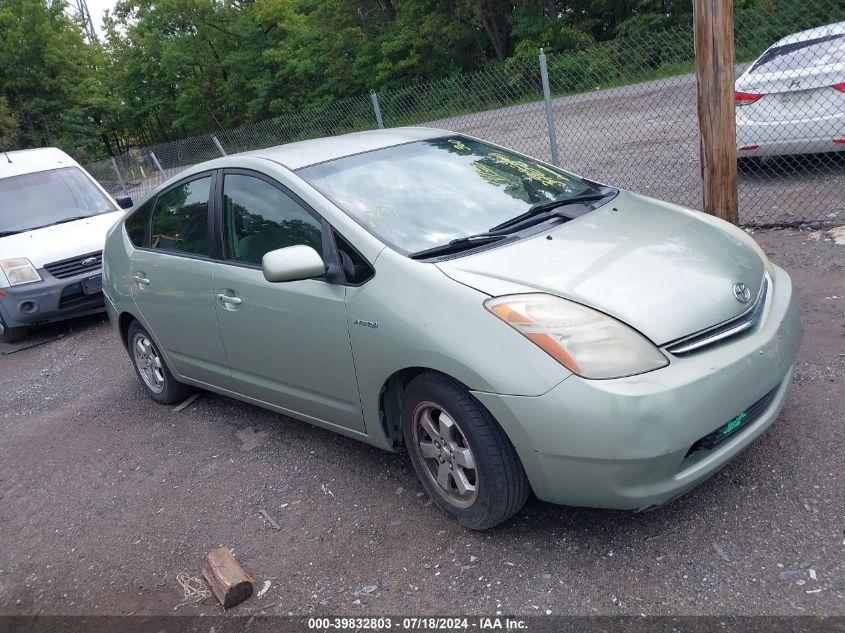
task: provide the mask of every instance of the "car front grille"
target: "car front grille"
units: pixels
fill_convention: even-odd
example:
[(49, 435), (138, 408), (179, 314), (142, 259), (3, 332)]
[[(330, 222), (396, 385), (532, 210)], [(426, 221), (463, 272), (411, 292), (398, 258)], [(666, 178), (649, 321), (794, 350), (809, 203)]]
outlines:
[(774, 399), (778, 389), (777, 386), (745, 410), (712, 432), (699, 439), (692, 445), (687, 453), (685, 460), (689, 458), (695, 453), (701, 450), (712, 450), (724, 442), (738, 434), (756, 421), (768, 408)]
[(64, 279), (87, 273), (98, 271), (101, 267), (102, 263), (102, 251), (99, 251), (47, 264), (43, 267), (54, 277)]
[(762, 318), (770, 286), (770, 280), (767, 273), (763, 281), (758, 297), (753, 306), (737, 317), (721, 324), (675, 342), (667, 346), (666, 350), (677, 356), (683, 356), (738, 335), (756, 326)]

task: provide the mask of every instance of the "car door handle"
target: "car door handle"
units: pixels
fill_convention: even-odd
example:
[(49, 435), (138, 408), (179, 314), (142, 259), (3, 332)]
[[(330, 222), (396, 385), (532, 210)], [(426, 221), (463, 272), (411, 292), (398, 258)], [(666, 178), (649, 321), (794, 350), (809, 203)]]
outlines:
[(222, 293), (218, 293), (216, 296), (219, 301), (226, 304), (234, 306), (238, 306), (242, 304), (241, 298), (229, 295)]
[(134, 278), (135, 282), (140, 285), (150, 285), (150, 280), (146, 277), (145, 277), (144, 273), (135, 273)]

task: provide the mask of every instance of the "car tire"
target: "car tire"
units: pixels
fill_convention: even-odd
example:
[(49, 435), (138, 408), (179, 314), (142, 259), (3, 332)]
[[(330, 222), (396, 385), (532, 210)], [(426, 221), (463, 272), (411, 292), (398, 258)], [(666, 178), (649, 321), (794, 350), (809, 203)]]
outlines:
[(0, 314), (0, 342), (7, 343), (13, 343), (24, 338), (28, 333), (28, 327), (8, 327)]
[(156, 344), (140, 323), (136, 320), (129, 325), (127, 332), (127, 349), (135, 371), (144, 390), (150, 398), (161, 404), (172, 404), (182, 401), (194, 392), (194, 388), (176, 380), (167, 365)]
[(427, 372), (414, 378), (404, 390), (402, 408), (402, 427), (404, 439), (415, 471), (429, 495), (445, 513), (467, 528), (475, 530), (489, 529), (507, 520), (522, 508), (528, 498), (530, 486), (520, 461), (512, 444), (490, 413), (461, 385), (441, 374)]

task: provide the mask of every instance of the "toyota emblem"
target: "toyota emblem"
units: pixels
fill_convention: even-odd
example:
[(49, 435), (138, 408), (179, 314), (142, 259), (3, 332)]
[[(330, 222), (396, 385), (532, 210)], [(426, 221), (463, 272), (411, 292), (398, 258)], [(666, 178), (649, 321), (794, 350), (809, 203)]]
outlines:
[(751, 297), (751, 293), (749, 289), (745, 283), (738, 283), (734, 285), (733, 290), (735, 298), (741, 303), (747, 303)]

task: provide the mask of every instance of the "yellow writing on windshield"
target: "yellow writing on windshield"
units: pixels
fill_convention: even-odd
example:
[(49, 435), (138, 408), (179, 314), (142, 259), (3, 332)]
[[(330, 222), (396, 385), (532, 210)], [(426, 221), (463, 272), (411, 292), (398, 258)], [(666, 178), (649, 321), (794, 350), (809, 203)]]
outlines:
[[(474, 162), (473, 166), (478, 174), (488, 182), (494, 185), (505, 186), (515, 184), (513, 180), (508, 179), (503, 173), (481, 162)], [(516, 179), (516, 183), (518, 183), (519, 179)]]
[(498, 161), (514, 169), (520, 173), (540, 183), (545, 186), (562, 186), (566, 188), (568, 183), (558, 174), (547, 168), (541, 165), (532, 166), (520, 160), (512, 158), (499, 152), (492, 152), (488, 155)]
[(366, 210), (363, 214), (364, 218), (370, 226), (374, 229), (376, 228), (376, 222), (382, 220), (387, 213), (394, 215), (397, 218), (401, 219), (401, 217), (398, 213), (392, 206), (384, 204), (380, 204), (375, 206), (372, 210)]
[(457, 150), (469, 150), (470, 148), (465, 145), (462, 141), (453, 139), (450, 139), (448, 142)]

